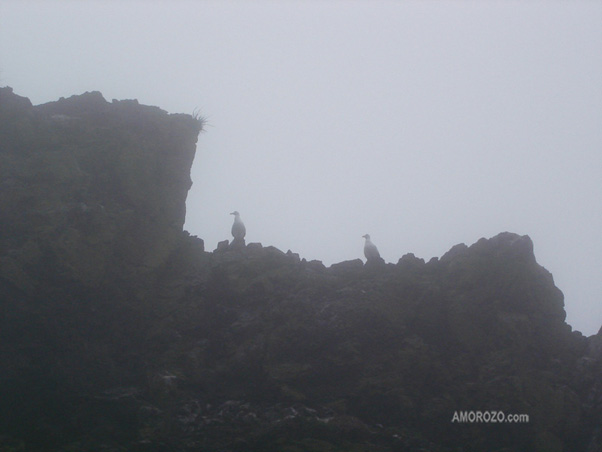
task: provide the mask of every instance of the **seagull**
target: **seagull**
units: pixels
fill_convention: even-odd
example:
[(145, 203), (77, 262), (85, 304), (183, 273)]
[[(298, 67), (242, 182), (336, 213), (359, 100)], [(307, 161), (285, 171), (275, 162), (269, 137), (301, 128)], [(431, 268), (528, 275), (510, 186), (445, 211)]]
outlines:
[(246, 229), (244, 224), (240, 218), (240, 215), (238, 211), (235, 211), (230, 214), (234, 216), (234, 222), (231, 231), (235, 241), (243, 240), (246, 234)]
[(371, 242), (369, 234), (366, 234), (361, 237), (365, 238), (364, 253), (367, 260), (368, 261), (373, 261), (378, 260), (380, 259), (380, 255), (378, 250), (376, 246)]

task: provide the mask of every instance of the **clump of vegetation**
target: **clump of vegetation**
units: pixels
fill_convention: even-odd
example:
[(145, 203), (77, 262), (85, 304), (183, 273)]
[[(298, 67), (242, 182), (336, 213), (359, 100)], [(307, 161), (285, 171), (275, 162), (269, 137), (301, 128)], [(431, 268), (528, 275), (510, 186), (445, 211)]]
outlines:
[(208, 122), (207, 118), (201, 114), (200, 108), (196, 107), (193, 111), (192, 115), (191, 115), (194, 120), (199, 124), (201, 131), (204, 131), (206, 126)]

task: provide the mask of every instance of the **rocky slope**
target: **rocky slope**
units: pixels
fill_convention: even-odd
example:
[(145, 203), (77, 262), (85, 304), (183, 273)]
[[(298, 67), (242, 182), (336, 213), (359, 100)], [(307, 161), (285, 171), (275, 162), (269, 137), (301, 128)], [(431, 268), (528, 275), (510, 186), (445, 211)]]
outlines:
[[(547, 271), (536, 263), (530, 237), (504, 233), (468, 246), (457, 245), (439, 259), (426, 262), (409, 254), (394, 264), (367, 266), (359, 260), (324, 267), (319, 261), (303, 261), (295, 254), (256, 244), (204, 252), (203, 241), (182, 231), (190, 170), (202, 121), (129, 101), (107, 103), (97, 92), (36, 106), (3, 87), (0, 98), (0, 451), (394, 451), (417, 450), (444, 451), (602, 451), (602, 333), (587, 339), (566, 325), (562, 294)], [(453, 416), (464, 411), (528, 415), (528, 421), (511, 424), (456, 422)]]

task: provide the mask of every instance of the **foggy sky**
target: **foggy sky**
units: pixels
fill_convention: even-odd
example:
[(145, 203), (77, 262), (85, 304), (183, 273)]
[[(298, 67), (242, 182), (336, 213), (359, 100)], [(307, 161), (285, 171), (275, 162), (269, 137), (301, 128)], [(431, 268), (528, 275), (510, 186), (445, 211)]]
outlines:
[(538, 262), (552, 272), (557, 286), (564, 292), (568, 323), (585, 334), (595, 334), (602, 324), (602, 26), (602, 2), (566, 2), (484, 1), (324, 2), (40, 1), (4, 0), (0, 5), (0, 86), (9, 86), (36, 105), (92, 90), (101, 91), (107, 100), (136, 98), (143, 104), (156, 105), (172, 113), (200, 111), (209, 121), (200, 137), (192, 173), (194, 184), (188, 196), (186, 229), (205, 240), (206, 249), (213, 250), (219, 240), (230, 239), (231, 211), (238, 210), (247, 228), (247, 242), (259, 242), (329, 264), (362, 256), (363, 234), (369, 233), (386, 261), (394, 263), (409, 251), (426, 260), (443, 254), (458, 242), (469, 244), (507, 230), (532, 237)]

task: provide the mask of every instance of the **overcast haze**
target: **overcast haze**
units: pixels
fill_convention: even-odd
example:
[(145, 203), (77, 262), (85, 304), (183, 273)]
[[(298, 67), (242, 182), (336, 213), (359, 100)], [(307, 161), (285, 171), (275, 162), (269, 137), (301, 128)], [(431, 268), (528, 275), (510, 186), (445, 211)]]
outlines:
[(259, 242), (329, 264), (363, 256), (363, 234), (369, 233), (386, 261), (394, 263), (409, 251), (427, 260), (462, 242), (468, 245), (507, 230), (532, 237), (538, 262), (552, 272), (556, 283), (564, 293), (569, 324), (588, 335), (596, 333), (602, 323), (602, 2), (461, 2), (343, 2), (25, 1), (0, 2), (0, 86), (9, 85), (36, 105), (92, 90), (101, 91), (107, 100), (135, 98), (173, 113), (200, 111), (209, 121), (205, 132), (200, 135), (192, 175), (194, 184), (188, 196), (186, 229), (205, 240), (206, 250), (214, 250), (218, 241), (230, 238), (231, 211), (238, 210), (247, 227), (247, 242)]

